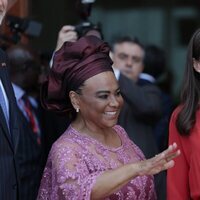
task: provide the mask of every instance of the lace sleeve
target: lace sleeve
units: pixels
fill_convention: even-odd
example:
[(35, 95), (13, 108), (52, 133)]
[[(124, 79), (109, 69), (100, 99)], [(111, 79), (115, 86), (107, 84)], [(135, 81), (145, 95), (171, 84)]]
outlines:
[(97, 176), (101, 174), (101, 172), (90, 172), (88, 165), (87, 160), (84, 156), (83, 150), (77, 144), (70, 142), (53, 146), (48, 162), (46, 166), (40, 188), (40, 191), (38, 197), (39, 200), (50, 199), (54, 200), (59, 199), (81, 200), (79, 199), (89, 200), (91, 194), (92, 188), (95, 183)]

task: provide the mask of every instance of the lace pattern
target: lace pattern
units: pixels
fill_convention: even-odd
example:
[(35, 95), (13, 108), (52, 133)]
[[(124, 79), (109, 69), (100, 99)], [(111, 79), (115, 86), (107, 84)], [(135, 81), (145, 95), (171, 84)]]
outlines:
[[(96, 140), (81, 134), (70, 126), (65, 132), (54, 144), (51, 149), (43, 175), (38, 196), (38, 200), (79, 200), (89, 200), (90, 198), (91, 192), (97, 177), (101, 175), (105, 170), (114, 169), (124, 164), (132, 162), (133, 163), (145, 159), (141, 151), (128, 137), (124, 129), (117, 125), (114, 128), (121, 139), (122, 145), (117, 148), (106, 147)], [(156, 196), (154, 188), (154, 181), (152, 176), (143, 176), (134, 178), (130, 182), (115, 193), (106, 198), (106, 200), (130, 200), (128, 199), (137, 200), (155, 200)]]

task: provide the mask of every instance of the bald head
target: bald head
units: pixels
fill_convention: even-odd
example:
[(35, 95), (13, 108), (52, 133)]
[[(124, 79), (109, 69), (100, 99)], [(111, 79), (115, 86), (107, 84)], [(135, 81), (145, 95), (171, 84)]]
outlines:
[(7, 53), (9, 62), (9, 70), (11, 77), (12, 82), (23, 88), (25, 91), (29, 91), (33, 89), (38, 86), (37, 85), (40, 71), (40, 65), (37, 54), (36, 54), (34, 50), (27, 46), (18, 44), (7, 49)]
[(26, 63), (30, 61), (34, 61), (35, 57), (34, 53), (31, 48), (28, 47), (28, 46), (17, 44), (19, 45), (14, 45), (11, 47), (7, 49), (7, 54), (9, 59), (10, 65), (10, 71), (12, 72), (21, 71), (19, 72), (24, 71), (24, 70), (27, 66), (26, 67)]

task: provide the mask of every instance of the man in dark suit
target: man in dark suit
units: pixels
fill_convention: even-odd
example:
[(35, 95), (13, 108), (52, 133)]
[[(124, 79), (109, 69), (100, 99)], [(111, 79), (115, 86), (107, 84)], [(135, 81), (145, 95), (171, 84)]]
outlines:
[[(0, 200), (15, 200), (19, 199), (19, 187), (18, 170), (18, 166), (16, 157), (17, 145), (18, 147), (19, 131), (20, 129), (18, 119), (18, 112), (16, 102), (7, 69), (8, 62), (5, 54), (1, 49), (0, 52), (0, 109)], [(7, 4), (7, 0), (0, 0), (0, 20), (1, 22), (6, 12)]]
[(120, 74), (119, 81), (119, 85), (121, 89), (121, 92), (124, 99), (124, 105), (121, 111), (119, 118), (119, 124), (123, 126), (135, 144), (136, 144), (140, 147), (147, 158), (151, 157), (159, 152), (157, 146), (156, 141), (153, 134), (153, 129), (154, 125), (157, 120), (160, 113), (161, 112), (160, 107), (159, 90), (151, 85), (147, 85), (141, 86), (136, 84), (131, 80), (122, 74)]
[[(117, 40), (113, 45), (111, 56), (113, 60), (114, 64), (113, 66), (116, 77), (118, 80), (122, 95), (124, 99), (124, 105), (122, 109), (120, 114), (118, 123), (123, 127), (124, 127), (128, 134), (135, 144), (139, 146), (143, 152), (146, 158), (150, 158), (158, 153), (158, 148), (155, 137), (153, 133), (154, 127), (156, 123), (161, 115), (162, 111), (161, 96), (161, 92), (158, 87), (154, 84), (147, 84), (144, 80), (140, 79), (140, 75), (144, 69), (144, 61), (145, 51), (143, 46), (137, 38), (122, 37)], [(158, 199), (164, 200), (166, 198), (165, 191), (165, 183), (164, 185), (165, 178), (163, 174), (159, 175), (155, 177), (155, 182)]]
[(20, 169), (19, 168), (20, 186), (20, 200), (35, 200), (37, 197), (38, 190), (43, 170), (43, 166), (45, 163), (43, 150), (44, 144), (42, 139), (43, 135), (41, 120), (41, 114), (42, 110), (38, 101), (39, 91), (39, 84), (38, 82), (40, 70), (40, 63), (34, 50), (27, 45), (18, 44), (14, 45), (7, 49), (7, 53), (9, 61), (9, 70), (11, 78), (13, 85), (15, 95), (20, 112), (19, 118), (21, 123), (23, 127), (19, 141), (19, 146), (17, 152), (17, 156)]
[(154, 156), (158, 151), (156, 141), (153, 134), (153, 128), (156, 122), (159, 118), (161, 114), (161, 103), (160, 90), (153, 84), (143, 84), (139, 77), (142, 72), (144, 68), (144, 63), (143, 63), (145, 52), (142, 44), (137, 39), (133, 39), (128, 37), (124, 37), (117, 40), (114, 44), (112, 50), (111, 56), (114, 62), (113, 67), (118, 80), (121, 91), (125, 102), (120, 114), (119, 119), (119, 124), (123, 126), (129, 135), (129, 136), (141, 149), (147, 158)]

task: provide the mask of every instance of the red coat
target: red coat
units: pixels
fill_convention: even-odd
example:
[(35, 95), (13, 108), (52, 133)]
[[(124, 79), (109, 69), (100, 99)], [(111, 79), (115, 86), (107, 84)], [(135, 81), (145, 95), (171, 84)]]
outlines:
[(196, 122), (194, 126), (190, 132), (190, 136), (181, 136), (176, 128), (176, 120), (179, 109), (176, 109), (173, 113), (171, 117), (169, 132), (169, 145), (176, 141), (178, 147), (181, 151), (181, 155), (175, 159), (175, 166), (167, 171), (167, 200), (188, 200), (190, 199), (195, 200), (200, 200), (200, 111), (197, 111), (196, 116)]

